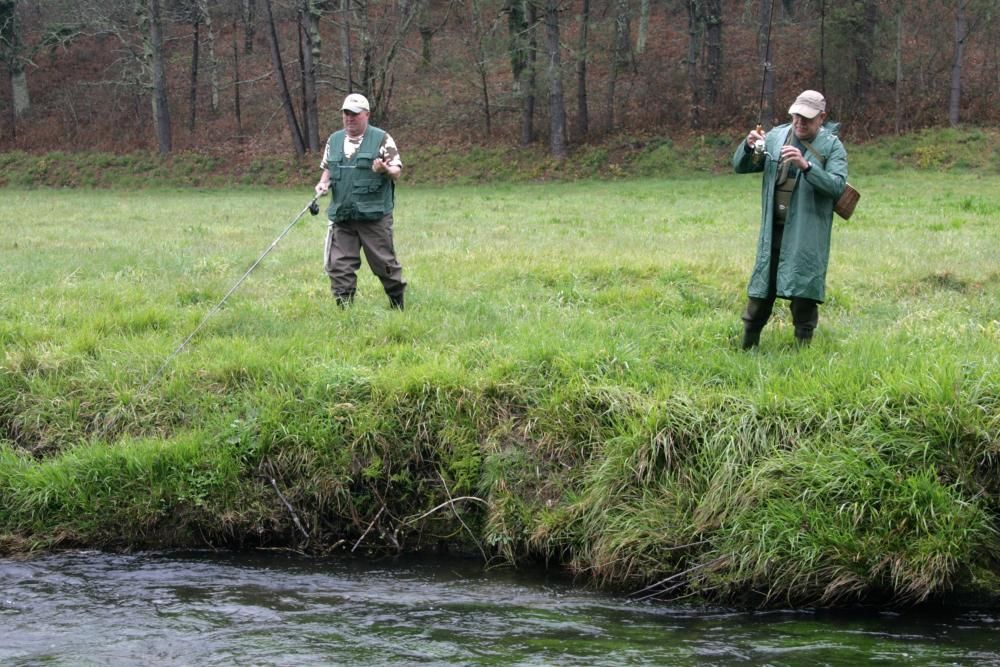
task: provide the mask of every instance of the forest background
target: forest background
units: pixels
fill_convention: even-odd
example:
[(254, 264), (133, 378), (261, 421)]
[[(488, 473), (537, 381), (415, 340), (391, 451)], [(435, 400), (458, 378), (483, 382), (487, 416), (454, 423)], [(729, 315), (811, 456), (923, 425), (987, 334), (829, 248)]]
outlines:
[(314, 173), (326, 136), (340, 127), (339, 104), (346, 91), (362, 92), (373, 102), (372, 122), (391, 131), (404, 152), (420, 148), (424, 173), (432, 173), (435, 154), (529, 147), (556, 168), (583, 147), (604, 146), (607, 150), (586, 153), (595, 174), (605, 167), (608, 150), (643, 151), (669, 140), (684, 145), (707, 142), (725, 153), (758, 121), (767, 127), (785, 120), (788, 103), (805, 87), (825, 91), (832, 118), (843, 124), (842, 134), (854, 142), (945, 125), (996, 126), (1000, 113), (1000, 35), (996, 2), (985, 0), (433, 0), (0, 0), (0, 150), (8, 153), (81, 152), (210, 155), (217, 169), (244, 170), (266, 156), (288, 156), (294, 174)]

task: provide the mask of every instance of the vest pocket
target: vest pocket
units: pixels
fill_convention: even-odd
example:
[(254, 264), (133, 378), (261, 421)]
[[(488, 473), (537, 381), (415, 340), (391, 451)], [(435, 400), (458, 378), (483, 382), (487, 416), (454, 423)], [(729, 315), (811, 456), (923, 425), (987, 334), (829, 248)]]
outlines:
[(381, 200), (375, 201), (359, 201), (354, 205), (357, 212), (357, 219), (367, 221), (372, 221), (381, 219), (385, 214), (383, 204)]
[(380, 179), (371, 181), (367, 180), (353, 183), (352, 191), (356, 194), (368, 194), (377, 192), (384, 186)]

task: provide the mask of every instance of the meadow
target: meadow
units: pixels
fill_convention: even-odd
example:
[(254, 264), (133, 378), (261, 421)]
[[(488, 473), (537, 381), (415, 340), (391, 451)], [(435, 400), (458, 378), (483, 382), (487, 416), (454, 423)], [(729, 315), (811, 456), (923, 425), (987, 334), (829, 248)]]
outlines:
[(740, 315), (759, 230), (759, 177), (735, 176), (440, 187), (402, 184), (397, 192), (396, 243), (409, 285), (406, 312), (393, 311), (367, 266), (361, 267), (358, 298), (349, 310), (335, 307), (322, 266), (325, 220), (307, 214), (159, 377), (160, 366), (311, 197), (311, 192), (260, 188), (111, 190), (3, 189), (0, 206), (0, 552), (87, 546), (115, 549), (190, 546), (291, 548), (315, 553), (384, 553), (448, 549), (499, 562), (541, 561), (570, 568), (586, 581), (665, 599), (685, 595), (758, 604), (903, 603), (1000, 592), (1000, 254), (1000, 175), (900, 172), (851, 178), (864, 195), (853, 219), (835, 221), (827, 296), (812, 346), (796, 349), (787, 307), (779, 307), (756, 352), (739, 351)]

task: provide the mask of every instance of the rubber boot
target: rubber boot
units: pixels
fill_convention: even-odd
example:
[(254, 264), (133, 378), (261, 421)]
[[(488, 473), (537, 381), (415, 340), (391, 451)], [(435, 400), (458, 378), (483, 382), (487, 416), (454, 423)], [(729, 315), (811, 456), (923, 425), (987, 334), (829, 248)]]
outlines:
[(753, 329), (746, 327), (744, 331), (741, 343), (741, 349), (745, 350), (749, 350), (758, 346), (760, 341), (760, 337), (761, 331), (758, 329)]
[(390, 309), (400, 310), (400, 311), (404, 310), (404, 297), (402, 291), (398, 294), (387, 294), (390, 304)]
[(343, 309), (349, 307), (353, 302), (355, 294), (354, 292), (348, 292), (350, 293), (334, 294), (336, 303), (339, 307)]

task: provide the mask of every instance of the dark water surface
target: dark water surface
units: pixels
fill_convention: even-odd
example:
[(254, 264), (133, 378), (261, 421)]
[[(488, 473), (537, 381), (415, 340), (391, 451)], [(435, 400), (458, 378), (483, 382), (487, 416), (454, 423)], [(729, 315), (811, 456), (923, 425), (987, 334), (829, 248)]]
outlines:
[(1000, 665), (1000, 612), (878, 613), (743, 612), (636, 602), (579, 589), (570, 582), (534, 572), (483, 569), (479, 563), (456, 560), (411, 560), (374, 563), (343, 560), (309, 560), (274, 554), (147, 553), (128, 555), (76, 552), (19, 560), (0, 560), (0, 665), (465, 665)]

